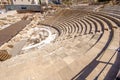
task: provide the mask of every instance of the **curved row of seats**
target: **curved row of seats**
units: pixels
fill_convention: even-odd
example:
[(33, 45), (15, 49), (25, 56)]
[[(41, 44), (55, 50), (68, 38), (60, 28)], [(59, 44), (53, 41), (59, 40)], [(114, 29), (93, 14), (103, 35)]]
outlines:
[[(40, 23), (42, 24), (49, 25), (54, 28), (58, 30), (60, 35), (51, 43), (46, 45), (41, 48), (34, 51), (28, 51), (28, 53), (21, 55), (18, 59), (16, 58), (10, 58), (12, 59), (6, 61), (5, 63), (1, 64), (0, 69), (2, 74), (0, 74), (0, 78), (4, 80), (8, 79), (11, 80), (20, 80), (20, 79), (24, 80), (28, 79), (29, 75), (29, 79), (33, 79), (37, 80), (41, 79), (42, 80), (90, 80), (113, 80), (115, 77), (116, 72), (112, 73), (111, 72), (116, 69), (118, 68), (116, 62), (118, 55), (119, 54), (115, 51), (119, 46), (119, 37), (120, 17), (117, 15), (120, 15), (120, 14), (112, 13), (110, 14), (102, 11), (98, 12), (75, 10), (63, 10), (54, 16)], [(6, 73), (10, 72), (11, 70), (12, 72), (11, 74), (7, 74), (7, 78), (5, 77)], [(22, 72), (20, 71), (25, 71), (17, 75), (13, 73), (20, 72)], [(9, 67), (9, 69), (5, 69), (5, 67)], [(13, 65), (12, 67), (10, 66)]]
[[(51, 26), (55, 26), (61, 29), (62, 32), (63, 30), (63, 34), (61, 31), (61, 35), (64, 35), (65, 37), (65, 34), (68, 35), (72, 34), (73, 38), (75, 36), (78, 34), (78, 35), (82, 34), (86, 34), (87, 32), (87, 34), (91, 32), (91, 27), (94, 31), (94, 28), (92, 28), (90, 23), (89, 22), (87, 18), (87, 21), (85, 20), (86, 18), (81, 20), (79, 19), (82, 17), (78, 18), (80, 17), (75, 17), (73, 14), (73, 18), (70, 18), (70, 20), (68, 16), (68, 19), (70, 21), (64, 20), (61, 22), (62, 21), (57, 21)], [(80, 12), (79, 15), (76, 16), (82, 15), (81, 14)], [(74, 36), (73, 35), (74, 32)], [(51, 24), (50, 23), (50, 25), (51, 25)], [(88, 27), (88, 28), (87, 29), (87, 27)], [(96, 29), (96, 28), (95, 27), (95, 29)]]
[[(63, 20), (61, 21), (55, 21), (52, 26), (59, 27), (57, 28), (61, 29), (61, 34), (58, 38), (57, 42), (61, 41), (60, 42), (60, 43), (56, 45), (60, 45), (61, 44), (61, 46), (67, 48), (69, 46), (70, 48), (80, 53), (78, 54), (80, 55), (85, 54), (86, 58), (88, 55), (89, 57), (88, 61), (86, 60), (85, 62), (89, 63), (84, 66), (85, 68), (86, 66), (87, 65), (92, 64), (93, 60), (100, 58), (100, 60), (105, 60), (103, 61), (109, 60), (111, 56), (115, 51), (116, 48), (119, 47), (119, 40), (117, 40), (117, 43), (115, 38), (119, 38), (119, 34), (117, 33), (119, 28), (119, 21), (120, 23), (119, 17), (115, 16), (116, 15), (112, 16), (104, 12), (89, 12), (89, 14), (88, 14), (83, 17), (79, 16), (80, 14), (80, 13), (75, 16), (75, 15), (71, 15), (71, 17), (68, 17), (67, 20), (63, 17)], [(91, 72), (93, 73), (88, 73), (90, 74), (84, 77), (82, 74), (80, 76), (79, 74), (75, 77), (73, 78), (83, 79), (87, 78), (88, 79), (95, 79), (97, 75), (104, 68), (105, 64), (98, 63), (100, 64), (100, 66), (98, 65), (94, 68), (96, 69)], [(108, 71), (106, 70), (111, 68), (109, 67), (99, 75), (98, 79), (105, 79)], [(49, 50), (51, 46), (47, 46), (47, 48), (45, 48), (49, 53), (53, 51), (51, 50)], [(110, 49), (109, 47), (114, 46), (114, 43), (116, 43), (114, 49)], [(109, 51), (111, 55), (106, 55)], [(76, 41), (78, 41), (74, 47), (73, 44), (74, 45)], [(81, 38), (81, 40), (77, 40), (78, 39), (76, 38)], [(69, 34), (70, 38), (67, 38)], [(79, 70), (77, 71), (83, 70), (79, 68)], [(55, 50), (59, 47), (56, 48), (52, 50)], [(70, 45), (71, 43), (72, 47), (70, 47)], [(63, 43), (65, 45), (63, 46), (62, 45)], [(74, 57), (76, 55), (75, 53)], [(103, 57), (103, 58), (101, 57), (102, 55)], [(78, 67), (77, 65), (76, 68)], [(76, 14), (76, 12), (74, 13)], [(67, 47), (65, 47), (66, 45)], [(91, 59), (90, 61), (89, 59)], [(108, 66), (110, 66), (109, 64)], [(93, 36), (90, 36), (91, 35)], [(111, 51), (113, 52), (110, 52)], [(106, 58), (107, 57), (109, 58)]]

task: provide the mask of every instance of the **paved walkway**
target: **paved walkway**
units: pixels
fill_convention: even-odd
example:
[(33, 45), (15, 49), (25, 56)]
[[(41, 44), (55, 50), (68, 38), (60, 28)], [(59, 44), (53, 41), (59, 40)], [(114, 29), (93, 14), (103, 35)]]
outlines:
[(22, 20), (18, 22), (14, 24), (13, 24), (6, 28), (0, 31), (0, 46), (7, 42), (8, 41), (13, 37), (24, 28), (25, 28), (26, 25), (30, 23), (30, 21), (28, 20)]

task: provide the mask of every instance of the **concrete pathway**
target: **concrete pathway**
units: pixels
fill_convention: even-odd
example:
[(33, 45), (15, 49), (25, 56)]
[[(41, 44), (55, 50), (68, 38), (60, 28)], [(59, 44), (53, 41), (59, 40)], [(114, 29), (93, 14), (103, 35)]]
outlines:
[(22, 20), (18, 22), (14, 24), (13, 24), (6, 28), (0, 31), (0, 46), (7, 42), (11, 39), (24, 28), (27, 27), (25, 26), (31, 22), (28, 20)]

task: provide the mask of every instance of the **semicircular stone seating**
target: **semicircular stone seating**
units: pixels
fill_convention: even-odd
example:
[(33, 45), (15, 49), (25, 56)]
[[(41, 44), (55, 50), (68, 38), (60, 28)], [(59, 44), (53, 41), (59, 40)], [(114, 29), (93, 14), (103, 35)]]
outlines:
[[(43, 25), (48, 25), (58, 30), (59, 32), (59, 36), (52, 42), (41, 48), (34, 51), (30, 50), (25, 54), (23, 54), (18, 57), (14, 57), (2, 63), (0, 63), (0, 69), (1, 73), (0, 75), (0, 79), (5, 80), (113, 80), (116, 76), (117, 72), (115, 72), (119, 67), (117, 63), (118, 58), (118, 54), (115, 50), (119, 47), (120, 39), (120, 16), (119, 9), (116, 7), (112, 7), (112, 9), (108, 7), (109, 8), (105, 8), (99, 12), (86, 11), (82, 10), (76, 10), (68, 9), (62, 10), (52, 17), (49, 18), (42, 22), (40, 23)], [(110, 11), (108, 10), (111, 9)]]

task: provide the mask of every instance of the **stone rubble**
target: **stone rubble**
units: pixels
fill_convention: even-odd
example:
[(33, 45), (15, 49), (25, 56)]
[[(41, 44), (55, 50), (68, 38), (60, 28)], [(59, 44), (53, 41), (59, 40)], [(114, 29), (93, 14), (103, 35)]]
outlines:
[(15, 23), (21, 20), (21, 16), (22, 18), (21, 14), (19, 15), (20, 14), (17, 14), (13, 15), (7, 15), (6, 17), (0, 18), (0, 30), (4, 29), (5, 28), (10, 26), (10, 25)]
[[(36, 29), (41, 28), (46, 26), (40, 25), (40, 21), (46, 20), (44, 19), (51, 14), (55, 14), (53, 13), (57, 11), (55, 9), (53, 10), (49, 10), (45, 12), (41, 13), (25, 13), (17, 14), (13, 16), (10, 16), (12, 15), (6, 17), (2, 19), (0, 19), (0, 29), (4, 29), (5, 28), (4, 26), (9, 24), (10, 25), (18, 21), (23, 20), (29, 20), (31, 21), (30, 24), (29, 24), (21, 31), (7, 43), (3, 44), (0, 48), (0, 50), (7, 50), (9, 52), (11, 51), (16, 43), (21, 41), (22, 40), (27, 40), (27, 42), (25, 46), (33, 45), (39, 43), (44, 40), (48, 37), (48, 32), (47, 32), (43, 30), (38, 31), (34, 29)], [(49, 30), (54, 31), (51, 33), (56, 33), (56, 31), (51, 29)]]

